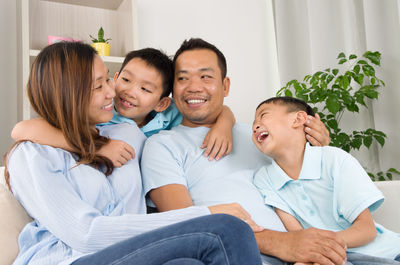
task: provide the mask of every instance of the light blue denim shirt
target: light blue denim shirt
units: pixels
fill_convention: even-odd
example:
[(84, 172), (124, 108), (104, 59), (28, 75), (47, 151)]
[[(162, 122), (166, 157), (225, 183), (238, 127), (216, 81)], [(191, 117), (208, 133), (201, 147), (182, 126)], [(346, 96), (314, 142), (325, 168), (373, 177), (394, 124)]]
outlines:
[[(338, 148), (332, 147), (312, 147), (307, 142), (302, 167), (298, 180), (293, 180), (283, 171), (275, 161), (261, 168), (254, 177), (254, 182), (263, 196), (266, 204), (280, 209), (294, 216), (302, 225), (305, 229), (312, 227), (335, 231), (340, 231), (349, 228), (362, 211), (368, 208), (372, 212), (378, 208), (384, 200), (382, 194), (376, 187), (358, 161), (348, 153)], [(394, 259), (400, 252), (400, 236), (376, 223), (378, 235), (373, 241), (366, 245), (356, 248), (351, 248), (347, 251), (386, 258)]]
[(97, 251), (128, 238), (167, 225), (210, 213), (206, 207), (190, 207), (185, 209), (147, 215), (139, 165), (140, 156), (144, 142), (146, 138), (137, 126), (124, 123), (120, 124), (100, 127), (100, 131), (102, 135), (115, 139), (123, 140), (135, 148), (136, 154), (135, 159), (130, 160), (123, 166), (115, 169), (111, 175), (107, 177), (100, 171), (91, 166), (82, 164), (77, 165), (75, 156), (69, 152), (61, 149), (29, 142), (23, 142), (16, 147), (9, 158), (9, 168), (11, 184), (14, 195), (34, 220), (25, 226), (19, 236), (19, 244), (20, 252), (14, 264), (68, 264), (80, 257)]
[[(156, 112), (154, 111), (149, 114), (154, 118), (149, 121), (146, 125), (141, 128), (142, 132), (148, 137), (162, 130), (169, 130), (174, 127), (180, 124), (182, 120), (182, 117), (175, 104), (172, 98), (171, 104), (165, 111), (161, 112)], [(114, 114), (112, 119), (110, 122), (101, 124), (99, 126), (122, 123), (135, 124), (135, 122), (131, 119), (123, 116), (118, 113), (114, 109), (113, 114)]]

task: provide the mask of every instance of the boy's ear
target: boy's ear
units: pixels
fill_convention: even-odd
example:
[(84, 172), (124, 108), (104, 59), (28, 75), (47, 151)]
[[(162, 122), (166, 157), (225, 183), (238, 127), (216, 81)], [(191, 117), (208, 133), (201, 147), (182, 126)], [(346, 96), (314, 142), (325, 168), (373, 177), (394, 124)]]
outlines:
[(156, 106), (155, 105), (154, 111), (159, 112), (161, 112), (165, 110), (170, 106), (171, 102), (171, 98), (166, 96), (167, 97), (163, 97)]
[(113, 79), (114, 85), (117, 80), (119, 73), (120, 72), (116, 72), (113, 78)]
[(295, 118), (292, 125), (294, 129), (301, 126), (302, 128), (303, 126), (307, 120), (308, 116), (306, 112), (304, 111), (297, 111), (295, 114)]

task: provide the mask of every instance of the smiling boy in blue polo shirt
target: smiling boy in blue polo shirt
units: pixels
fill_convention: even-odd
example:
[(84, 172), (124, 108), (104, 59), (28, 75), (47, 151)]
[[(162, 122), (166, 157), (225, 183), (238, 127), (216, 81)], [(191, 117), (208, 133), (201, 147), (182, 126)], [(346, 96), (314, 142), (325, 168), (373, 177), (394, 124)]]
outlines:
[[(306, 141), (304, 127), (308, 115), (314, 116), (312, 108), (303, 101), (295, 98), (285, 97), (275, 97), (262, 102), (257, 108), (253, 125), (253, 133), (252, 140), (260, 151), (274, 159), (273, 163), (263, 167), (255, 174), (254, 183), (262, 194), (266, 204), (274, 207), (277, 213), (288, 231), (293, 231), (314, 227), (334, 231), (344, 239), (348, 248), (348, 262), (357, 259), (357, 253), (374, 256), (368, 259), (368, 264), (400, 264), (400, 235), (386, 229), (372, 220), (371, 213), (381, 205), (384, 199), (381, 193), (375, 186), (365, 171), (355, 158), (348, 153), (336, 147), (318, 147), (310, 146)], [(386, 258), (391, 260), (376, 259), (374, 263), (374, 257)]]

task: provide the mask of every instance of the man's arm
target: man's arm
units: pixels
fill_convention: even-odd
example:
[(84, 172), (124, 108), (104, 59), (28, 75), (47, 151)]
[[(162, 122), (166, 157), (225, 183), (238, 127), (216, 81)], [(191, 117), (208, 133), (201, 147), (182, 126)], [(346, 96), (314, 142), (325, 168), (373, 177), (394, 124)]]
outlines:
[[(191, 198), (188, 189), (184, 185), (176, 184), (170, 184), (154, 189), (149, 192), (149, 196), (159, 211), (166, 211), (179, 209), (188, 207), (193, 206), (193, 202)], [(220, 213), (232, 215), (244, 221), (251, 227), (254, 232), (259, 232), (264, 230), (264, 228), (259, 226), (252, 220), (250, 215), (237, 203), (231, 203), (229, 204), (221, 204), (208, 207), (212, 214), (216, 214)]]
[(318, 114), (316, 114), (315, 117), (309, 116), (307, 122), (305, 123), (305, 127), (306, 137), (310, 144), (314, 146), (325, 146), (329, 145), (330, 141), (329, 131), (327, 130), (326, 126), (322, 123)]
[(290, 232), (281, 232), (269, 230), (265, 230), (261, 232), (255, 233), (255, 236), (261, 253), (277, 257), (283, 260), (293, 262), (311, 262), (318, 263), (322, 265), (340, 265), (345, 264), (346, 252), (345, 242), (334, 232), (314, 228)]
[(187, 188), (183, 185), (177, 184), (169, 184), (150, 191), (149, 195), (151, 199), (156, 206), (158, 211), (162, 212), (172, 210), (184, 208), (194, 205), (189, 192)]

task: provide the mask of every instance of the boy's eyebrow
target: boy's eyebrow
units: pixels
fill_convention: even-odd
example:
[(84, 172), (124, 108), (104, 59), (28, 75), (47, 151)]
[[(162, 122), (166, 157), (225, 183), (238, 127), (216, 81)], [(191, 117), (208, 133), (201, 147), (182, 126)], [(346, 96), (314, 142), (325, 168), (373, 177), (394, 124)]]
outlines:
[[(157, 88), (156, 84), (150, 81), (142, 79), (142, 82), (153, 87), (155, 89)], [(120, 72), (122, 73), (125, 72), (132, 76), (135, 76), (134, 73), (131, 72), (131, 71), (124, 69)]]
[(125, 72), (131, 75), (133, 74), (129, 71), (130, 70), (124, 69), (120, 72), (123, 73)]

